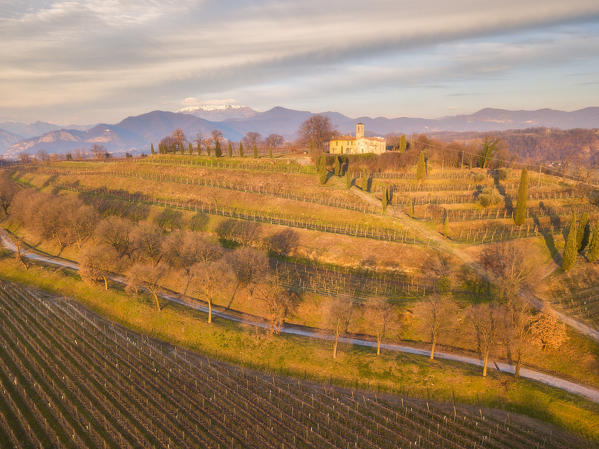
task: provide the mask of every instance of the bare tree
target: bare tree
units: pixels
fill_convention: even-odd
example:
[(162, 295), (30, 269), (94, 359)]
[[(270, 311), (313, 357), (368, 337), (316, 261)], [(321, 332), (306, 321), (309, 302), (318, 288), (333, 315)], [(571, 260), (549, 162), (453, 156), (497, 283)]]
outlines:
[(257, 284), (254, 290), (254, 297), (265, 304), (267, 311), (267, 315), (270, 325), (271, 334), (278, 333), (282, 327), (287, 316), (294, 306), (295, 295), (291, 292), (283, 287), (277, 279), (271, 278)]
[(173, 267), (182, 271), (184, 275), (184, 279), (183, 294), (186, 294), (192, 277), (192, 266), (198, 262), (208, 262), (215, 261), (222, 257), (223, 253), (221, 247), (204, 236), (196, 232), (186, 231), (177, 231), (168, 235), (164, 240), (162, 247), (162, 252), (167, 262)]
[(273, 150), (282, 146), (284, 142), (284, 138), (280, 135), (276, 134), (271, 134), (266, 138), (265, 142), (265, 146), (272, 151)]
[(160, 283), (167, 274), (168, 272), (168, 266), (160, 261), (159, 263), (155, 264), (136, 263), (127, 270), (127, 285), (129, 290), (138, 291), (142, 288), (145, 288), (153, 297), (157, 310), (160, 311), (161, 307), (158, 297), (161, 288)]
[(436, 346), (440, 338), (452, 325), (456, 310), (455, 304), (449, 298), (436, 294), (429, 296), (423, 301), (419, 312), (426, 330), (429, 333), (431, 341), (431, 348), (430, 359), (434, 360)]
[(217, 142), (221, 142), (223, 138), (223, 134), (221, 131), (214, 129), (216, 130), (211, 131), (211, 137), (214, 144), (216, 145)]
[(519, 377), (523, 359), (528, 351), (533, 340), (532, 332), (534, 319), (531, 306), (525, 300), (515, 296), (508, 301), (507, 305), (503, 309), (503, 331), (505, 343), (508, 355), (508, 360), (515, 366), (515, 378)]
[(483, 377), (486, 377), (489, 356), (491, 351), (497, 340), (499, 327), (501, 310), (498, 305), (490, 303), (485, 303), (471, 306), (469, 317), (472, 323), (476, 335), (478, 350), (483, 362)]
[(72, 231), (77, 247), (80, 249), (83, 243), (89, 239), (93, 234), (95, 228), (100, 219), (98, 212), (92, 206), (82, 205), (69, 213), (72, 215), (71, 221)]
[(15, 257), (18, 263), (22, 265), (27, 271), (30, 265), (27, 263), (25, 257), (24, 259), (25, 244), (22, 239), (17, 236), (13, 236), (13, 240), (15, 248)]
[(99, 244), (90, 243), (82, 249), (80, 256), (80, 268), (79, 272), (82, 279), (88, 283), (92, 283), (101, 280), (104, 282), (105, 289), (108, 290), (108, 278), (112, 270), (118, 269), (118, 256), (114, 247), (104, 244)]
[(228, 258), (234, 274), (237, 281), (227, 308), (231, 306), (238, 288), (243, 287), (248, 288), (250, 294), (253, 294), (253, 287), (267, 274), (269, 267), (268, 257), (265, 252), (253, 248), (243, 247), (234, 251)]
[(94, 233), (94, 237), (96, 241), (109, 245), (115, 249), (119, 258), (131, 255), (131, 235), (132, 227), (131, 222), (119, 217), (108, 217), (100, 222), (97, 226)]
[(334, 332), (333, 357), (336, 360), (339, 337), (347, 332), (351, 318), (353, 313), (354, 305), (353, 299), (347, 296), (338, 296), (331, 301), (325, 314), (326, 326)]
[(517, 294), (521, 289), (529, 280), (534, 270), (532, 259), (528, 255), (529, 251), (516, 243), (511, 242), (509, 243), (501, 243), (485, 249), (481, 255), (481, 263), (494, 277), (494, 283), (498, 289), (498, 294), (500, 298), (505, 300)]
[(47, 162), (51, 159), (50, 158), (48, 154), (45, 150), (41, 149), (37, 151), (36, 155), (36, 159), (41, 162)]
[(160, 229), (155, 224), (148, 222), (141, 222), (130, 231), (130, 242), (132, 257), (138, 262), (149, 263), (153, 265), (159, 263), (163, 255), (162, 250), (163, 235)]
[(257, 243), (262, 232), (262, 228), (260, 224), (252, 222), (232, 219), (228, 219), (220, 222), (216, 228), (216, 232), (220, 239), (237, 242), (245, 246), (249, 246)]
[(208, 262), (201, 262), (194, 264), (191, 270), (192, 274), (191, 282), (190, 286), (193, 293), (197, 294), (205, 299), (208, 304), (208, 323), (212, 323), (212, 307), (214, 299), (224, 294), (227, 290), (233, 279), (233, 274), (229, 266), (222, 260)]
[(171, 136), (177, 146), (177, 151), (182, 151), (184, 148), (184, 144), (187, 140), (183, 130), (180, 128), (176, 128), (171, 135)]
[(364, 317), (370, 329), (374, 331), (376, 337), (377, 347), (377, 356), (380, 355), (382, 342), (385, 337), (388, 323), (392, 318), (393, 309), (387, 298), (376, 297), (369, 298), (364, 307)]
[(5, 172), (0, 173), (0, 205), (5, 215), (8, 215), (10, 205), (14, 197), (18, 190), (16, 184), (11, 180), (9, 175)]
[(98, 144), (94, 144), (90, 150), (93, 155), (95, 159), (104, 159), (108, 158), (108, 153), (106, 149), (103, 145)]
[(249, 132), (243, 137), (242, 141), (245, 148), (249, 150), (253, 149), (254, 147), (258, 147), (261, 143), (261, 136), (259, 133), (255, 132)]
[(19, 161), (24, 164), (30, 163), (31, 161), (31, 156), (28, 154), (24, 152), (20, 152), (22, 153), (19, 153)]
[(322, 151), (325, 147), (325, 143), (331, 139), (334, 133), (334, 130), (328, 117), (320, 115), (314, 115), (302, 123), (298, 132), (300, 143), (304, 145), (312, 147), (313, 149)]

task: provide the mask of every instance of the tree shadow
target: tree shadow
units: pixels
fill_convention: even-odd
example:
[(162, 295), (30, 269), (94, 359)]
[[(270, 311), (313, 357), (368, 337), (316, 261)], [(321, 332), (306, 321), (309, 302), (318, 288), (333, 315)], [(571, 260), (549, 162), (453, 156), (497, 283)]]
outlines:
[[(562, 259), (561, 254), (556, 247), (554, 238), (552, 230), (554, 229), (552, 221), (548, 229), (542, 225), (539, 219), (539, 215), (531, 212), (531, 216), (535, 225), (543, 237), (545, 244), (548, 249), (553, 260), (559, 265), (561, 265)], [(545, 207), (541, 202), (541, 208)]]
[(508, 213), (512, 214), (514, 212), (513, 203), (511, 198), (507, 193), (504, 186), (503, 185), (502, 186), (498, 177), (494, 177), (494, 183), (495, 187), (499, 193), (504, 199), (505, 207)]

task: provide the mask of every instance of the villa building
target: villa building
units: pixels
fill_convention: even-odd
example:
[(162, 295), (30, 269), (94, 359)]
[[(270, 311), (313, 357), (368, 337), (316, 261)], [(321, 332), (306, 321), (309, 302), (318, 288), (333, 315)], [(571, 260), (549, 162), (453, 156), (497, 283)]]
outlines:
[(381, 154), (386, 151), (386, 140), (381, 137), (365, 137), (364, 132), (364, 124), (358, 123), (356, 126), (356, 136), (341, 136), (333, 138), (329, 143), (329, 153), (334, 154), (363, 154), (368, 153)]

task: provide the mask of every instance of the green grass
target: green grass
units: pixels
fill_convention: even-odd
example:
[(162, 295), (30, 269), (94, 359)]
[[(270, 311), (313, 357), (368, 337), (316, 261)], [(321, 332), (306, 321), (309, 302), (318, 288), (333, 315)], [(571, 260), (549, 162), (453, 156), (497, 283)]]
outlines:
[(150, 298), (130, 296), (115, 288), (105, 291), (98, 286), (90, 286), (82, 282), (76, 274), (61, 270), (54, 271), (36, 265), (25, 271), (11, 258), (6, 256), (0, 260), (0, 272), (2, 277), (9, 280), (39, 287), (54, 293), (76, 298), (99, 314), (145, 334), (222, 359), (244, 365), (279, 373), (316, 379), (344, 385), (389, 391), (411, 396), (468, 403), (506, 409), (538, 418), (599, 441), (599, 406), (581, 398), (525, 380), (516, 381), (510, 376), (493, 372), (486, 378), (481, 378), (478, 368), (450, 362), (430, 361), (423, 357), (385, 352), (378, 358), (371, 349), (343, 345), (338, 360), (332, 360), (330, 343), (289, 336), (272, 336), (256, 329), (217, 319), (212, 325), (206, 324), (205, 315), (187, 308), (169, 304), (160, 313), (155, 310)]

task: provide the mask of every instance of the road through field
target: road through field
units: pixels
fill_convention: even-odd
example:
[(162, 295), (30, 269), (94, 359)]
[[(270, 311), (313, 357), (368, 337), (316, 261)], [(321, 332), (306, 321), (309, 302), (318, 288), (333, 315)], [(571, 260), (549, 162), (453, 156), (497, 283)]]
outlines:
[[(526, 368), (522, 368), (520, 373), (521, 377), (536, 381), (549, 386), (582, 396), (594, 402), (599, 404), (599, 390), (544, 373)], [(269, 324), (259, 317), (223, 310), (217, 310), (213, 307), (212, 314), (223, 319), (265, 329), (269, 328)], [(334, 337), (323, 330), (304, 326), (286, 324), (281, 329), (281, 333), (328, 341), (333, 341)], [(80, 269), (76, 263), (57, 257), (47, 255), (28, 249), (22, 252), (22, 257), (53, 265), (76, 270)], [(159, 296), (163, 299), (173, 302), (204, 312), (208, 312), (208, 307), (201, 301), (188, 299), (177, 294), (164, 292)], [(435, 351), (435, 358), (458, 362), (476, 366), (482, 366), (482, 360), (464, 355)], [(403, 345), (384, 343), (380, 347), (386, 350), (429, 357), (430, 351)], [(365, 347), (375, 348), (377, 342), (359, 338), (340, 337), (339, 341), (343, 343)], [(3, 246), (12, 251), (16, 249), (10, 234), (2, 229), (0, 233), (0, 239)], [(506, 373), (514, 374), (514, 367), (508, 363), (500, 362), (494, 362), (488, 367)], [(126, 282), (122, 276), (114, 275), (111, 280), (122, 284)]]
[[(400, 222), (402, 226), (423, 237), (430, 242), (431, 246), (435, 247), (439, 250), (455, 257), (465, 264), (469, 266), (479, 275), (490, 282), (494, 282), (494, 275), (488, 271), (474, 260), (471, 255), (456, 245), (452, 243), (437, 232), (429, 229), (416, 220), (411, 218), (398, 207), (388, 206), (387, 213), (392, 217)], [(520, 296), (537, 309), (551, 313), (564, 323), (584, 335), (589, 337), (598, 342), (599, 342), (599, 331), (576, 319), (558, 311), (554, 308), (545, 300), (537, 296), (528, 287), (519, 292)], [(367, 193), (355, 187), (352, 187), (352, 192), (359, 197), (371, 204), (380, 206), (380, 201)], [(541, 280), (551, 274), (554, 270), (545, 270)]]

